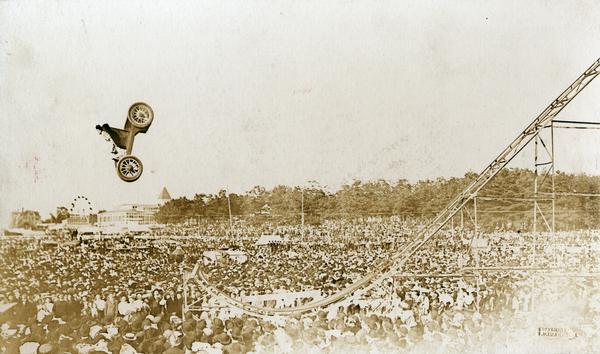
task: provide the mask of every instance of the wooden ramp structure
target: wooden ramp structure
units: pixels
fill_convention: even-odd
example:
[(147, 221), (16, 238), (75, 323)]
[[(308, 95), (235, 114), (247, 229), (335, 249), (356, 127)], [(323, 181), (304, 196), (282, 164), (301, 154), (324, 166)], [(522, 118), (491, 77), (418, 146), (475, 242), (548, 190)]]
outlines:
[[(247, 314), (261, 317), (276, 315), (292, 315), (326, 307), (349, 297), (358, 296), (378, 285), (386, 279), (398, 274), (407, 260), (420, 249), (434, 236), (469, 202), (477, 199), (477, 193), (483, 188), (511, 161), (530, 143), (535, 139), (536, 147), (536, 177), (537, 175), (537, 147), (539, 135), (542, 130), (556, 123), (564, 124), (590, 123), (570, 121), (555, 120), (556, 116), (600, 73), (600, 58), (587, 69), (536, 117), (478, 176), (475, 180), (460, 193), (423, 229), (401, 250), (385, 261), (372, 265), (367, 275), (340, 291), (322, 299), (300, 306), (289, 308), (275, 308), (255, 306), (233, 298), (224, 293), (209, 282), (197, 265), (191, 273), (185, 276), (184, 282), (192, 281), (208, 294), (221, 300), (229, 306), (243, 310)], [(186, 306), (186, 310), (194, 310), (194, 305)], [(549, 227), (554, 231), (552, 225), (544, 219)], [(555, 194), (553, 189), (550, 197), (555, 198)], [(537, 194), (537, 179), (535, 193)]]

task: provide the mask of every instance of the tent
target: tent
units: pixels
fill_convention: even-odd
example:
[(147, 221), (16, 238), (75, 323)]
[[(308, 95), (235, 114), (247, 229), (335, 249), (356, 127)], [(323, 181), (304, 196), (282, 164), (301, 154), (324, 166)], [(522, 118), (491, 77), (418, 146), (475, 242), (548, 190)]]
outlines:
[(219, 260), (223, 258), (223, 253), (220, 251), (204, 251), (203, 254), (203, 263), (206, 265)]
[(185, 254), (181, 246), (177, 246), (173, 252), (171, 254), (172, 259), (173, 259), (178, 262), (179, 262), (183, 261)]
[(244, 251), (236, 250), (227, 250), (223, 252), (228, 255), (230, 259), (241, 264), (242, 264), (246, 262), (248, 258), (245, 252)]
[(257, 241), (255, 244), (256, 246), (260, 246), (277, 244), (281, 244), (285, 242), (287, 240), (285, 240), (279, 235), (262, 235)]

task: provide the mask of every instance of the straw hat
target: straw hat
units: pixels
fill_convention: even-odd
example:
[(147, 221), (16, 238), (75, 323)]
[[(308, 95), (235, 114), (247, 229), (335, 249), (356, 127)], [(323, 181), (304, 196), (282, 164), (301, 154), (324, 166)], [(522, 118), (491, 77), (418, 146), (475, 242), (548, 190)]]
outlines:
[(129, 332), (122, 336), (124, 340), (129, 342), (134, 341), (137, 339), (136, 335), (133, 333)]
[(39, 345), (38, 352), (40, 354), (50, 354), (54, 352), (54, 348), (52, 344), (48, 343), (44, 344), (43, 343), (40, 347)]

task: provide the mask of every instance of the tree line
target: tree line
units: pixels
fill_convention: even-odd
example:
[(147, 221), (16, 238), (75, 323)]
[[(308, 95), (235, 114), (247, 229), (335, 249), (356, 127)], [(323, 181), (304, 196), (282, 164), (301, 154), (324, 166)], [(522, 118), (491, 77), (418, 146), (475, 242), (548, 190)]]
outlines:
[[(224, 189), (215, 194), (199, 193), (192, 198), (183, 197), (172, 200), (162, 206), (156, 215), (157, 221), (163, 223), (179, 223), (189, 220), (212, 220), (229, 218), (229, 210), (234, 217), (259, 222), (269, 221), (276, 223), (300, 223), (303, 205), (305, 223), (318, 224), (327, 219), (352, 219), (361, 217), (398, 215), (404, 218), (431, 218), (478, 176), (470, 171), (462, 177), (442, 178), (423, 180), (413, 183), (403, 179), (392, 182), (384, 180), (364, 181), (357, 180), (343, 185), (335, 192), (330, 192), (316, 181), (312, 181), (305, 187), (279, 185), (269, 190), (259, 185), (242, 194), (228, 194)], [(486, 187), (479, 192), (478, 196), (504, 198), (491, 200), (479, 198), (477, 203), (478, 219), (482, 227), (526, 228), (531, 227), (533, 220), (533, 201), (516, 199), (532, 198), (534, 194), (534, 172), (527, 169), (504, 169)], [(556, 196), (554, 208), (557, 228), (565, 229), (597, 226), (600, 222), (600, 198), (592, 196), (569, 196), (564, 193), (600, 194), (600, 177), (583, 174), (571, 174), (558, 171), (554, 176), (555, 191), (563, 193)], [(538, 178), (538, 207), (549, 223), (552, 207), (550, 196), (545, 194), (551, 192), (552, 178), (541, 174)], [(471, 202), (468, 217), (463, 214), (463, 222), (468, 224), (473, 217), (473, 206)], [(544, 219), (538, 215), (538, 229), (543, 230)]]

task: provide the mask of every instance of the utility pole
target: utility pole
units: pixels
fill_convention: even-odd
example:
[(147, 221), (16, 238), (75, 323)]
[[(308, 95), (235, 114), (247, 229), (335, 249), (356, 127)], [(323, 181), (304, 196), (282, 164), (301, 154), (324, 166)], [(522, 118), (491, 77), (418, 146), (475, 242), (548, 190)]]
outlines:
[(477, 239), (479, 228), (478, 220), (477, 205), (477, 194), (475, 194), (473, 198), (474, 216), (474, 222), (475, 236)]
[(301, 228), (302, 238), (304, 235), (304, 224), (305, 220), (304, 213), (304, 188), (301, 188)]
[(228, 205), (229, 219), (230, 228), (232, 228), (232, 219), (231, 206), (230, 199), (230, 195), (227, 191), (227, 201)]

